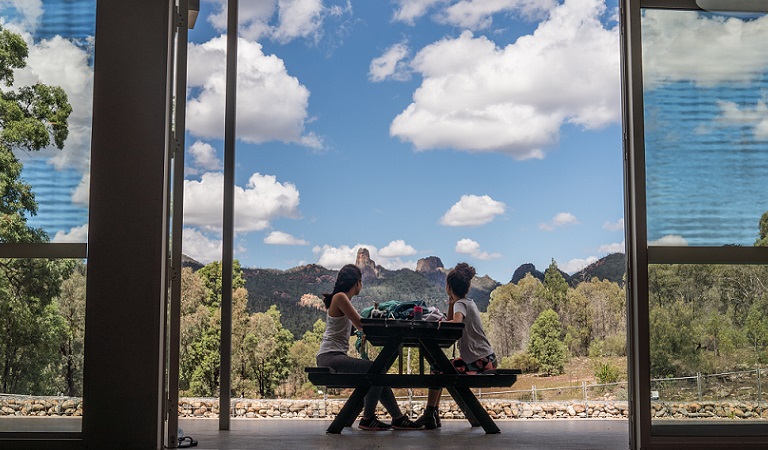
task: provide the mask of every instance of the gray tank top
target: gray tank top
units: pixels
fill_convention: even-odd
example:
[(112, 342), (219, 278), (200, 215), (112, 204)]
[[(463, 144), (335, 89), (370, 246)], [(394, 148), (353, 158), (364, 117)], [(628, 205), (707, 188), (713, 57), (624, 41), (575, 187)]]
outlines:
[(326, 314), (326, 328), (322, 338), (318, 354), (337, 352), (347, 353), (349, 349), (349, 339), (351, 335), (352, 327), (352, 323), (347, 316), (333, 317)]

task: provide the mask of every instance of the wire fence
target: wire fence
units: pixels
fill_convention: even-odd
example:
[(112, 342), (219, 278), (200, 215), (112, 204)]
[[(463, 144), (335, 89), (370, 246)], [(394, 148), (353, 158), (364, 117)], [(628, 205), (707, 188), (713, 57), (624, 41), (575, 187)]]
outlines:
[[(712, 374), (697, 373), (695, 376), (660, 378), (651, 379), (650, 388), (652, 400), (685, 402), (698, 401), (745, 401), (763, 403), (768, 401), (765, 391), (768, 374), (768, 368), (758, 368), (753, 370), (737, 371)], [(493, 390), (473, 389), (477, 398), (507, 399), (528, 402), (567, 401), (580, 400), (584, 402), (594, 400), (628, 400), (627, 382), (592, 384), (584, 381), (577, 385), (537, 388), (534, 384), (530, 389), (520, 390)], [(396, 397), (401, 400), (407, 399), (422, 400), (427, 396), (413, 394), (413, 390), (409, 390), (409, 395)]]

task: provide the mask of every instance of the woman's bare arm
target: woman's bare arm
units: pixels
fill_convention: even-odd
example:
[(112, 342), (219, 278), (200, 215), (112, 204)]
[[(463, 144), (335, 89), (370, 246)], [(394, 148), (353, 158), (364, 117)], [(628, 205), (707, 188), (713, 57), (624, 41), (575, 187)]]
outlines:
[(352, 323), (358, 330), (362, 330), (361, 316), (351, 303), (351, 302), (345, 293), (341, 292), (335, 294), (331, 301), (331, 305), (329, 309), (329, 314), (334, 317), (339, 317), (343, 315), (349, 318)]

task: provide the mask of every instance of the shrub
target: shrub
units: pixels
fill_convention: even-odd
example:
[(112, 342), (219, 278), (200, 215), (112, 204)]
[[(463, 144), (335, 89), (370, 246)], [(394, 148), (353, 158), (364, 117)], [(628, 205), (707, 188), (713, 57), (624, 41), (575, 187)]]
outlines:
[(618, 381), (621, 375), (619, 369), (610, 364), (606, 363), (600, 363), (594, 375), (600, 384), (614, 383)]
[(509, 368), (520, 369), (524, 373), (538, 372), (540, 364), (538, 360), (527, 352), (514, 353), (511, 357), (503, 357), (500, 366), (502, 368)]

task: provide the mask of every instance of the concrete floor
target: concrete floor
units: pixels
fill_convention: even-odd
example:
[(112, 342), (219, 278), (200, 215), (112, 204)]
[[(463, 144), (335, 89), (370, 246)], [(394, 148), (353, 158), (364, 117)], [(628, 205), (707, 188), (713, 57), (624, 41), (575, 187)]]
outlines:
[(198, 441), (197, 449), (237, 450), (254, 449), (332, 449), (336, 450), (377, 449), (419, 450), (430, 449), (513, 449), (518, 450), (541, 449), (618, 450), (629, 449), (627, 420), (577, 419), (563, 420), (509, 420), (496, 422), (501, 430), (500, 434), (486, 435), (481, 428), (473, 428), (464, 420), (443, 420), (443, 428), (432, 430), (372, 432), (359, 430), (356, 426), (346, 429), (340, 434), (327, 434), (325, 430), (329, 424), (330, 420), (314, 419), (303, 420), (293, 419), (232, 419), (230, 431), (219, 431), (217, 419), (180, 419), (180, 426), (185, 433)]

